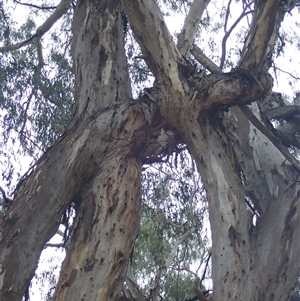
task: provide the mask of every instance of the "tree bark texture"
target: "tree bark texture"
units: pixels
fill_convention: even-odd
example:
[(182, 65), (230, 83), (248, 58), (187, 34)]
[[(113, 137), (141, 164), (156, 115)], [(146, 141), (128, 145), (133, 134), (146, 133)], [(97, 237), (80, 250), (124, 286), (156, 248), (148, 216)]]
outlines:
[(73, 52), (76, 76), (76, 90), (77, 111), (73, 121), (65, 135), (40, 160), (35, 169), (18, 191), (15, 201), (2, 223), (1, 258), (1, 268), (2, 300), (21, 300), (24, 292), (34, 272), (40, 253), (48, 239), (56, 232), (62, 213), (71, 202), (75, 203), (78, 210), (74, 234), (56, 294), (56, 300), (117, 300), (123, 283), (127, 265), (139, 227), (140, 213), (140, 189), (142, 158), (142, 151), (146, 143), (148, 123), (139, 109), (136, 109), (132, 99), (124, 49), (123, 32), (123, 19), (118, 2), (79, 1), (74, 20)]
[[(156, 2), (152, 0), (91, 1), (78, 1), (73, 24), (72, 52), (75, 66), (77, 111), (66, 133), (39, 161), (35, 169), (20, 186), (13, 204), (2, 222), (0, 283), (3, 300), (20, 301), (33, 274), (41, 251), (45, 243), (56, 232), (62, 213), (71, 202), (75, 202), (77, 212), (74, 231), (63, 267), (54, 300), (80, 300), (119, 300), (127, 266), (139, 228), (141, 168), (144, 158), (168, 150), (170, 146), (152, 142), (155, 130), (171, 132), (186, 144), (197, 165), (207, 192), (212, 236), (212, 258), (213, 300), (286, 301), (299, 274), (300, 227), (299, 216), (299, 174), (268, 139), (252, 126), (239, 107), (263, 98), (272, 88), (272, 77), (266, 73), (268, 46), (282, 19), (281, 6), (277, 0), (258, 1), (241, 60), (236, 69), (228, 73), (219, 72), (199, 75), (182, 56), (191, 46), (190, 34), (194, 29), (185, 24), (179, 51), (172, 40)], [(156, 79), (154, 86), (138, 99), (132, 99), (124, 47), (123, 24), (124, 10), (148, 65)], [(256, 208), (256, 222), (245, 200)], [(200, 14), (208, 2), (197, 1)], [(258, 107), (254, 103), (251, 108), (259, 118)]]

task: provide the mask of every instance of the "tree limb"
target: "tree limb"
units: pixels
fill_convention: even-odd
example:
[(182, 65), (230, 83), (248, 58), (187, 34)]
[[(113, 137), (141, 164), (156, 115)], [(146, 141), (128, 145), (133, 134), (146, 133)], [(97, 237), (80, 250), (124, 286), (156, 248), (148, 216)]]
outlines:
[(178, 38), (178, 42), (177, 45), (178, 49), (183, 56), (187, 55), (193, 42), (195, 34), (201, 19), (204, 11), (210, 1), (211, 0), (194, 0), (194, 1), (191, 6), (188, 14), (186, 18), (185, 19), (184, 25)]
[(294, 158), (282, 144), (281, 140), (279, 138), (263, 125), (253, 113), (247, 105), (243, 105), (245, 106), (240, 106), (240, 109), (253, 125), (270, 140), (273, 144), (281, 153), (292, 165), (299, 173), (300, 171), (300, 165), (298, 161)]
[(277, 0), (269, 0), (265, 1), (259, 0), (261, 1), (256, 1), (256, 5), (253, 19), (246, 39), (239, 66), (247, 70), (256, 77), (258, 76), (264, 67), (268, 70), (271, 64), (270, 62), (272, 53), (280, 24), (283, 19), (285, 13), (283, 1)]
[[(226, 52), (226, 43), (228, 38), (234, 29), (242, 19), (245, 16), (254, 11), (250, 11), (246, 12), (249, 6), (246, 6), (241, 14), (233, 24), (228, 31), (226, 31), (226, 27), (225, 28), (224, 26), (225, 34), (222, 40), (222, 53), (220, 61), (220, 69), (223, 69), (225, 60)], [(225, 27), (227, 23), (227, 21), (228, 15), (227, 17), (226, 15), (226, 20)], [(229, 8), (228, 9), (229, 11)]]
[(154, 288), (152, 289), (151, 290), (151, 300), (156, 301), (157, 299), (157, 294), (159, 290), (160, 284), (160, 280), (163, 273), (164, 272), (168, 269), (172, 262), (176, 254), (177, 249), (180, 244), (192, 233), (196, 230), (196, 227), (194, 225), (192, 228), (179, 237), (177, 241), (176, 240), (169, 255), (164, 264), (160, 266), (156, 273), (155, 280)]
[[(298, 105), (289, 105), (287, 106), (283, 106), (276, 108), (267, 110), (264, 112), (266, 116), (270, 119), (282, 118), (286, 120), (290, 119), (292, 116), (296, 115), (300, 115), (300, 106)], [(300, 120), (298, 120), (299, 121), (300, 123)]]
[(178, 71), (177, 62), (182, 61), (185, 65), (185, 61), (181, 59), (181, 55), (178, 51), (167, 28), (162, 14), (155, 0), (144, 1), (140, 0), (121, 0), (132, 29), (135, 35), (135, 37), (141, 48), (146, 62), (153, 74), (158, 78), (171, 80), (173, 87), (181, 86), (178, 76)]
[(222, 74), (222, 72), (220, 68), (203, 53), (203, 51), (196, 45), (194, 43), (190, 51), (193, 56), (194, 56), (196, 60), (208, 70), (212, 73), (221, 74)]
[(29, 3), (22, 2), (20, 1), (14, 0), (14, 2), (21, 5), (30, 7), (43, 10), (51, 10), (56, 8), (58, 6), (40, 6)]
[(17, 50), (33, 42), (36, 38), (39, 39), (48, 31), (51, 29), (51, 28), (55, 23), (57, 21), (64, 15), (66, 11), (69, 7), (71, 0), (61, 0), (61, 1), (58, 5), (55, 10), (40, 27), (37, 28), (36, 32), (33, 36), (26, 40), (13, 45), (9, 45), (4, 47), (0, 47), (0, 52), (5, 53), (3, 52), (8, 52), (13, 50)]

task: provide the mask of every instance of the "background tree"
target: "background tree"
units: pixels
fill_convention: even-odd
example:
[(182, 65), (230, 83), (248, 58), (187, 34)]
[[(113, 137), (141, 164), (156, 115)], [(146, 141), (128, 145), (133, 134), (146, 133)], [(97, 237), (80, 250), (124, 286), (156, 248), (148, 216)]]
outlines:
[[(172, 1), (164, 3), (176, 11), (186, 9), (186, 18), (182, 29), (177, 36), (172, 37), (165, 24), (162, 13), (166, 8), (153, 1), (78, 1), (77, 4), (62, 0), (57, 6), (26, 4), (33, 11), (26, 23), (17, 29), (10, 19), (9, 3), (2, 4), (1, 32), (3, 39), (1, 63), (1, 100), (5, 143), (9, 147), (8, 139), (18, 139), (24, 151), (36, 157), (47, 149), (17, 186), (11, 202), (3, 193), (1, 229), (1, 292), (4, 300), (21, 300), (27, 289), (44, 246), (63, 222), (66, 230), (64, 235), (67, 251), (54, 300), (117, 300), (123, 298), (136, 300), (170, 298), (187, 298), (191, 287), (200, 280), (179, 272), (196, 260), (205, 265), (208, 257), (200, 255), (208, 248), (201, 236), (204, 206), (198, 203), (206, 198), (190, 164), (186, 172), (184, 164), (178, 167), (185, 176), (179, 180), (169, 174), (150, 181), (152, 169), (144, 172), (147, 197), (143, 197), (145, 208), (135, 252), (132, 258), (133, 245), (139, 230), (141, 208), (142, 166), (167, 161), (177, 167), (177, 158), (185, 145), (195, 161), (207, 194), (210, 224), (212, 233), (212, 264), (213, 300), (287, 300), (299, 275), (299, 163), (286, 147), (299, 147), (297, 93), (292, 108), (279, 94), (269, 93), (274, 82), (268, 72), (272, 66), (275, 76), (281, 71), (276, 63), (290, 39), (291, 33), (279, 29), (286, 14), (296, 14), (297, 1), (229, 1), (218, 8), (218, 19), (214, 13), (216, 3), (197, 0), (193, 2)], [(142, 265), (150, 282), (141, 291), (132, 275), (138, 278)], [(69, 20), (72, 19), (72, 52), (75, 81), (73, 85), (71, 61), (68, 55), (70, 40)], [(33, 20), (33, 13), (39, 15), (42, 10), (49, 16), (38, 28)], [(208, 32), (216, 33), (223, 28), (225, 33), (219, 47)], [(131, 85), (137, 79), (149, 87), (139, 91), (134, 88), (134, 99)], [(237, 28), (239, 42), (230, 50), (228, 41)], [(48, 49), (43, 38), (51, 28), (52, 32)], [(7, 168), (3, 176), (10, 184), (12, 168)], [(237, 18), (231, 17), (231, 11), (238, 7), (241, 13)], [(144, 245), (149, 234), (157, 240)], [(7, 148), (3, 153), (10, 164), (10, 153)], [(179, 247), (189, 236), (189, 247)], [(73, 86), (75, 89), (76, 112), (73, 108)], [(58, 26), (60, 31), (55, 33), (52, 26)], [(154, 273), (150, 266), (160, 266)], [(171, 272), (163, 276), (168, 267)], [(207, 44), (210, 50), (202, 51)], [(65, 47), (57, 47), (62, 41)], [(73, 225), (68, 222), (74, 216)], [(139, 47), (132, 42), (134, 38)]]

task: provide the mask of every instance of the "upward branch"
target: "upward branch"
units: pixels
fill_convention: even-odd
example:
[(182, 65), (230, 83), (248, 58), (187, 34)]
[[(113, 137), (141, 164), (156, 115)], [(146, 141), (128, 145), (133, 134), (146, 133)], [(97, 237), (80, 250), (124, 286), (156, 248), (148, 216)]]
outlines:
[(211, 0), (194, 0), (194, 1), (191, 6), (189, 13), (185, 20), (184, 25), (180, 34), (178, 38), (178, 41), (177, 46), (181, 54), (185, 56), (187, 55), (192, 44), (194, 39), (195, 34), (201, 19), (204, 11), (210, 1)]
[(176, 47), (168, 30), (161, 12), (157, 4), (154, 0), (149, 0), (145, 1), (139, 0), (121, 0), (122, 3), (128, 18), (136, 39), (140, 46), (144, 55), (145, 60), (153, 74), (159, 79), (170, 79), (173, 85), (174, 86), (178, 86), (179, 82), (178, 75), (177, 62), (182, 58)]
[[(269, 67), (271, 53), (273, 49), (281, 21), (283, 20), (284, 15), (287, 10), (287, 7), (282, 5), (284, 1), (276, 0), (258, 0), (256, 6), (254, 15), (248, 35), (246, 39), (239, 66), (248, 70), (253, 76), (257, 77), (261, 73), (263, 66), (267, 70)], [(292, 8), (292, 1), (285, 1), (290, 3), (288, 9)]]

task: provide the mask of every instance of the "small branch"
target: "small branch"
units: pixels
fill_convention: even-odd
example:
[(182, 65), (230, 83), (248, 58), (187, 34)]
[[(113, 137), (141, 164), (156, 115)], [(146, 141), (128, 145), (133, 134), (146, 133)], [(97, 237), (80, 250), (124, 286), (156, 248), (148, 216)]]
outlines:
[(36, 34), (37, 32), (38, 37), (40, 37), (44, 34), (51, 29), (51, 28), (55, 23), (57, 21), (63, 16), (69, 7), (71, 0), (62, 0), (56, 8), (55, 10), (45, 22), (38, 28), (37, 29)]
[(293, 116), (296, 115), (300, 115), (300, 106), (298, 105), (290, 105), (286, 106), (282, 106), (278, 108), (270, 109), (265, 111), (264, 113), (268, 118), (269, 119), (276, 119), (281, 118), (287, 120)]
[(300, 77), (295, 76), (289, 72), (281, 69), (278, 67), (274, 65), (273, 68), (278, 70), (283, 73), (287, 74), (291, 77), (297, 80), (300, 80)]
[(193, 275), (194, 276), (196, 277), (194, 278), (199, 278), (198, 274), (194, 272), (187, 268), (177, 268), (178, 271), (185, 271)]
[(56, 233), (57, 234), (63, 237), (64, 237), (64, 232), (62, 232), (62, 231), (58, 229)]
[(225, 18), (224, 29), (225, 34), (226, 33), (227, 25), (230, 12), (230, 6), (232, 1), (230, 0), (228, 2)]
[(206, 272), (208, 267), (209, 261), (211, 257), (212, 253), (210, 251), (206, 260), (205, 268), (202, 276), (200, 280), (200, 284), (202, 285), (202, 283), (205, 278)]
[(133, 300), (146, 301), (146, 299), (140, 290), (139, 287), (134, 279), (134, 277), (132, 272), (130, 262), (128, 265), (127, 271), (126, 278), (125, 280), (129, 290), (132, 296), (136, 298)]
[(13, 45), (3, 46), (5, 47), (0, 47), (0, 53), (3, 53), (15, 50), (17, 50), (28, 45), (32, 43), (33, 41), (37, 36), (37, 34), (34, 34), (33, 36), (28, 39)]
[(241, 110), (248, 119), (260, 132), (266, 136), (281, 153), (292, 165), (299, 173), (300, 171), (300, 165), (298, 161), (294, 158), (282, 144), (281, 140), (279, 138), (263, 125), (253, 113), (247, 105), (240, 106)]
[(51, 244), (53, 243), (49, 243), (45, 244), (45, 247), (53, 247), (57, 248), (64, 247), (64, 244), (63, 243)]
[(0, 47), (0, 52), (5, 53), (3, 52), (8, 52), (13, 50), (17, 50), (25, 46), (26, 46), (34, 41), (34, 39), (39, 38), (39, 39), (48, 31), (49, 31), (56, 21), (60, 19), (65, 13), (69, 7), (71, 0), (62, 0), (58, 5), (55, 10), (46, 20), (41, 26), (37, 28), (36, 32), (33, 36), (26, 40), (13, 45), (6, 46), (4, 47)]
[(160, 280), (163, 273), (164, 272), (169, 268), (176, 254), (177, 249), (180, 244), (192, 233), (196, 230), (196, 227), (192, 227), (192, 228), (179, 237), (177, 241), (175, 242), (169, 255), (164, 264), (160, 266), (156, 274), (155, 279), (154, 287), (155, 288), (151, 289), (151, 300), (156, 301), (157, 299), (157, 295), (159, 290), (160, 284)]
[[(248, 15), (248, 14), (253, 12), (254, 11), (250, 11), (246, 12), (246, 11), (248, 8), (248, 6), (246, 6), (246, 7), (239, 17), (237, 19), (233, 24), (228, 31), (226, 31), (227, 21), (226, 19), (225, 24), (225, 34), (222, 41), (222, 53), (220, 61), (220, 69), (223, 69), (225, 60), (226, 52), (226, 44), (227, 40), (234, 29), (238, 24), (244, 16)], [(227, 18), (229, 17), (227, 16), (226, 16)]]
[(33, 4), (21, 2), (21, 1), (14, 0), (14, 2), (21, 5), (30, 7), (43, 10), (51, 10), (56, 8), (58, 6), (38, 6)]
[(222, 72), (220, 68), (205, 55), (202, 51), (197, 45), (193, 44), (193, 45), (190, 51), (191, 53), (199, 63), (212, 73), (221, 74), (222, 74)]
[(186, 18), (185, 19), (184, 25), (182, 29), (180, 34), (179, 34), (177, 46), (179, 51), (183, 56), (187, 55), (193, 42), (195, 34), (201, 19), (204, 11), (210, 1), (211, 0), (194, 0), (191, 6), (188, 14)]
[(43, 54), (41, 41), (41, 37), (36, 37), (35, 42), (37, 50), (38, 58), (38, 67), (40, 68), (44, 65)]
[(24, 118), (22, 126), (20, 130), (20, 134), (23, 135), (24, 135), (24, 131), (28, 117), (28, 115), (27, 115), (30, 104), (32, 100), (33, 94), (33, 90), (30, 94), (26, 103), (26, 106), (24, 112)]

